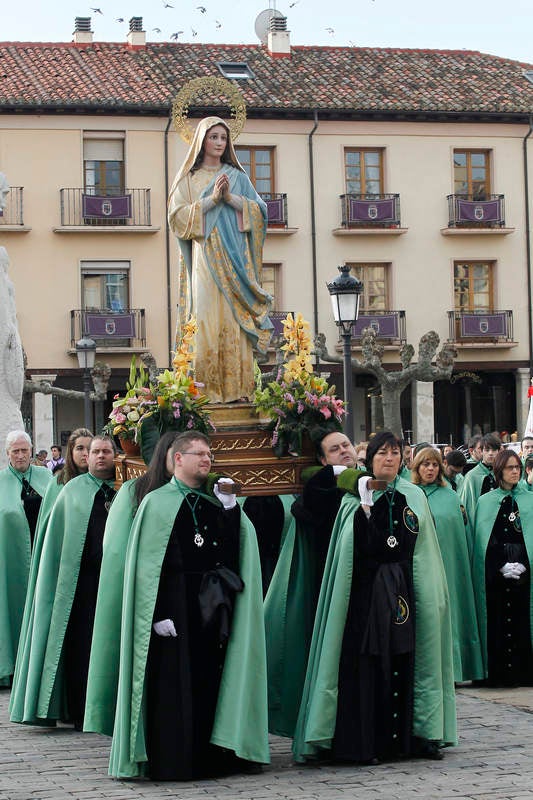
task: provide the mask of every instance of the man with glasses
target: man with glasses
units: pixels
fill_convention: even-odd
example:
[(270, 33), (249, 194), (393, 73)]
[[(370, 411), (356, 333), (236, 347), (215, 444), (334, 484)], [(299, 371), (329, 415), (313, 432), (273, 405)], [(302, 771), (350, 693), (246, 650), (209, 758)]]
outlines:
[(172, 449), (175, 473), (168, 484), (148, 494), (140, 504), (131, 530), (124, 581), (121, 652), (117, 708), (110, 761), (110, 774), (123, 778), (145, 775), (154, 780), (188, 780), (214, 776), (227, 771), (248, 771), (268, 761), (265, 652), (261, 574), (254, 528), (237, 504), (232, 481), (210, 475), (212, 456), (208, 438), (195, 430), (178, 435)]

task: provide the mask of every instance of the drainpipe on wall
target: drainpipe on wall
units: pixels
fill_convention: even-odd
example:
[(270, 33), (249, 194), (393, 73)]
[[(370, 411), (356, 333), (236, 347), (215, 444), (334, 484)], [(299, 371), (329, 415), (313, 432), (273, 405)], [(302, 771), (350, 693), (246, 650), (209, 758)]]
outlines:
[[(315, 337), (318, 333), (318, 305), (317, 282), (316, 234), (315, 205), (313, 145), (312, 138), (318, 126), (318, 116), (315, 108), (314, 115), (314, 125), (308, 136), (309, 158), (310, 191), (311, 205), (311, 236), (312, 258), (313, 294), (313, 313), (314, 331)], [(319, 364), (319, 360), (317, 355), (316, 360), (316, 368)]]
[[(168, 215), (165, 213), (166, 251), (166, 269), (167, 291), (167, 341), (169, 358), (168, 365), (172, 364), (172, 352), (174, 343), (172, 336), (172, 327), (171, 322), (172, 318), (171, 295), (171, 277), (170, 254), (170, 229), (168, 221)], [(168, 133), (172, 119), (170, 114), (164, 133), (164, 180), (165, 184), (164, 188), (165, 194), (165, 198), (168, 198), (169, 190), (169, 166), (168, 143)]]
[(527, 273), (528, 309), (529, 352), (529, 362), (530, 378), (533, 378), (533, 346), (532, 295), (532, 288), (531, 283), (532, 279), (531, 268), (531, 238), (530, 225), (529, 202), (528, 170), (527, 141), (533, 132), (533, 116), (530, 116), (529, 125), (529, 130), (523, 141), (524, 165), (525, 206), (526, 224), (526, 251)]

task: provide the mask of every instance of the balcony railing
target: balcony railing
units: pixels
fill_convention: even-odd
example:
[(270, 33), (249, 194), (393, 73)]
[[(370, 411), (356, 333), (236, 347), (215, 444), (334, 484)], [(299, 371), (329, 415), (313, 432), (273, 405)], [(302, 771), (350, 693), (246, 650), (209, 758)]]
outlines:
[(380, 228), (400, 227), (400, 194), (357, 194), (351, 193), (340, 195), (342, 211), (342, 226), (347, 228), (362, 227), (376, 227)]
[(472, 195), (452, 194), (447, 196), (449, 213), (449, 220), (448, 227), (481, 228), (505, 227), (505, 214), (504, 195), (492, 194), (481, 200), (475, 199)]
[(76, 341), (85, 336), (93, 339), (96, 343), (98, 348), (114, 348), (118, 347), (141, 348), (146, 347), (145, 318), (145, 309), (128, 309), (118, 312), (105, 309), (79, 309), (70, 311), (71, 321), (71, 347), (75, 348)]
[(287, 204), (287, 195), (284, 193), (260, 193), (260, 195), (267, 205), (268, 223), (268, 227), (288, 227)]
[(60, 190), (61, 218), (61, 226), (106, 226), (110, 227), (125, 226), (151, 226), (151, 217), (150, 189), (126, 189), (122, 192), (110, 193), (103, 195), (97, 195), (94, 189), (64, 188)]
[(0, 209), (0, 225), (12, 226), (17, 225), (24, 226), (23, 215), (23, 187), (10, 187), (7, 194), (6, 201), (6, 207), (1, 211)]
[(513, 342), (513, 310), (493, 311), (459, 311), (448, 311), (449, 327), (449, 340), (459, 342)]
[(356, 323), (352, 328), (352, 339), (361, 339), (363, 330), (370, 327), (374, 329), (380, 341), (385, 340), (391, 343), (402, 343), (406, 341), (406, 331), (405, 310), (381, 310), (372, 312), (363, 311), (359, 315)]

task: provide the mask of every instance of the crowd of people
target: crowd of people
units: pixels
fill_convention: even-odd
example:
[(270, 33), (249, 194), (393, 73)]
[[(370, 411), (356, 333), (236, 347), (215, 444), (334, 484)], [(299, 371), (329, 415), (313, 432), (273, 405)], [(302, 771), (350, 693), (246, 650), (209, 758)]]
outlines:
[(12, 722), (46, 726), (61, 724), (111, 737), (109, 774), (119, 778), (146, 777), (156, 781), (185, 780), (259, 769), (269, 762), (268, 732), (292, 738), (294, 760), (366, 764), (401, 758), (442, 759), (445, 747), (457, 744), (455, 685), (523, 686), (533, 684), (531, 561), (533, 557), (533, 437), (524, 438), (520, 453), (504, 447), (494, 433), (471, 439), (466, 453), (422, 442), (412, 447), (385, 430), (354, 446), (342, 432), (316, 431), (317, 465), (304, 471), (302, 492), (298, 496), (239, 498), (232, 478), (217, 473), (208, 437), (196, 431), (163, 434), (145, 473), (115, 489), (114, 440), (80, 428), (71, 433), (60, 471), (32, 462), (32, 442), (24, 431), (11, 431), (6, 442), (8, 466), (0, 472), (0, 586), (0, 685), (11, 690), (9, 711)]

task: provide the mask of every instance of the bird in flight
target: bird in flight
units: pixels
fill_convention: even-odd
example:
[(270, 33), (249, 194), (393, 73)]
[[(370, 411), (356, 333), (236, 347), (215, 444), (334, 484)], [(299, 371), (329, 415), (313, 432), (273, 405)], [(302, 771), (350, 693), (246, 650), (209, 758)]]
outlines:
[(175, 7), (171, 4), (167, 2), (163, 2), (164, 9), (165, 8), (173, 8)]
[(152, 31), (157, 33), (161, 33), (161, 29), (157, 27), (155, 28), (153, 28)]
[(170, 38), (176, 40), (178, 40), (179, 35), (185, 33), (182, 30), (171, 34)]
[(195, 30), (191, 27), (192, 36), (195, 37), (198, 35), (196, 30)]
[(293, 0), (295, 1), (289, 4), (289, 8), (293, 8), (299, 1), (300, 0)]
[(123, 23), (124, 22), (124, 18), (118, 17), (120, 18), (116, 18), (115, 21), (119, 23)]
[(221, 22), (219, 20), (215, 20), (217, 30), (218, 28), (219, 30), (222, 26)]
[(199, 9), (202, 14), (205, 14), (207, 10), (206, 7), (202, 6), (198, 6), (197, 9), (198, 11)]
[(98, 14), (104, 15), (101, 9), (99, 8), (93, 8), (91, 7), (90, 9), (93, 13)]
[(329, 27), (325, 28), (325, 30), (331, 35), (333, 35), (335, 32), (333, 28)]

